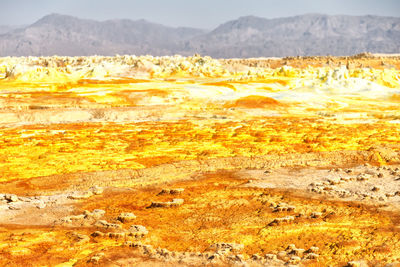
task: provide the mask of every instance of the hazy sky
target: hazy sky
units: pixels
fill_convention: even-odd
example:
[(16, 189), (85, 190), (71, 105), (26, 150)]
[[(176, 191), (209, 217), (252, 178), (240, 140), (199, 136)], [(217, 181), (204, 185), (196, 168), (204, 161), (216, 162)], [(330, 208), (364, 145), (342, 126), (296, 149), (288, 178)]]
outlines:
[(307, 13), (362, 15), (366, 14), (392, 16), (400, 17), (400, 0), (140, 0), (12, 0), (0, 0), (0, 25), (13, 25), (30, 24), (49, 13), (58, 13), (99, 20), (116, 19), (116, 18), (143, 19), (171, 26), (185, 26), (205, 28), (209, 29), (229, 20), (235, 19), (241, 16), (252, 15), (269, 18), (297, 15)]

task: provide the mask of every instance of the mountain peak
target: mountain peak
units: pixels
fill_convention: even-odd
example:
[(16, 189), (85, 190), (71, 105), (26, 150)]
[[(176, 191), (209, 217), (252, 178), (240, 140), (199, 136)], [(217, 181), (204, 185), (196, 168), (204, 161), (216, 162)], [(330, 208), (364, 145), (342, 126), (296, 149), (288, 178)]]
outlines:
[(40, 19), (33, 24), (32, 25), (32, 26), (36, 26), (49, 24), (56, 25), (63, 25), (74, 22), (79, 22), (90, 21), (92, 20), (83, 19), (69, 15), (67, 15), (56, 13), (52, 13), (50, 14), (45, 16)]
[(75, 17), (67, 15), (56, 13), (52, 13), (43, 17), (36, 22), (36, 24), (46, 23), (55, 21), (60, 20), (72, 19), (76, 19)]

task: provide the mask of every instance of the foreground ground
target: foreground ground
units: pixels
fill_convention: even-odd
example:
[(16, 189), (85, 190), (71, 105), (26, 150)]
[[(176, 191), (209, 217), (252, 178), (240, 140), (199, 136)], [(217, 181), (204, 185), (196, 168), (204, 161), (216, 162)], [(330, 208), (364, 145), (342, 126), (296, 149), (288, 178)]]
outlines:
[(215, 60), (207, 57), (157, 57), (15, 58), (0, 58), (0, 166), (0, 265), (37, 265), (176, 266), (221, 265), (280, 266), (285, 264), (319, 266), (383, 266), (400, 262), (400, 57), (364, 54), (352, 57), (334, 58), (329, 57), (309, 58)]

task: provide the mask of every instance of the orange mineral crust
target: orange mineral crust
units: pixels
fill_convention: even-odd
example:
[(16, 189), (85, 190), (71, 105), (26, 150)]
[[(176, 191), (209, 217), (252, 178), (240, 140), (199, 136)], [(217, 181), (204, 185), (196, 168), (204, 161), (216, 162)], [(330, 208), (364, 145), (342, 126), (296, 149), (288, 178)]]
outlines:
[(312, 266), (396, 266), (400, 260), (400, 57), (388, 55), (362, 54), (350, 57), (315, 57), (240, 59), (215, 59), (200, 56), (184, 57), (121, 56), (0, 58), (0, 265), (9, 266), (208, 266), (282, 266), (289, 265)]

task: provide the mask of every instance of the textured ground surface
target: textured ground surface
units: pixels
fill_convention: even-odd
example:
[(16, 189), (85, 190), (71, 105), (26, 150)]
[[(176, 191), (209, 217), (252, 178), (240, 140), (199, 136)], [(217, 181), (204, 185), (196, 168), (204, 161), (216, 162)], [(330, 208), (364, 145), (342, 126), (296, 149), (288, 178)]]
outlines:
[(280, 266), (286, 264), (318, 266), (382, 266), (400, 261), (400, 70), (400, 58), (383, 55), (361, 55), (352, 57), (216, 60), (206, 57), (158, 57), (22, 58), (0, 58), (0, 204), (0, 265), (64, 266), (96, 264), (112, 266), (174, 266), (221, 265)]

